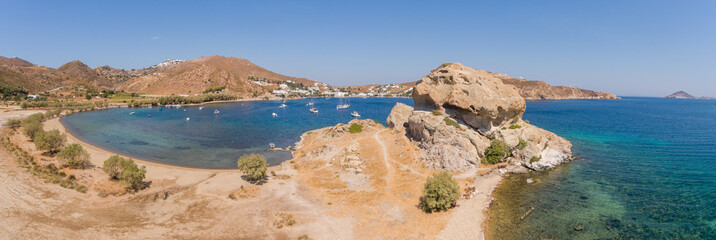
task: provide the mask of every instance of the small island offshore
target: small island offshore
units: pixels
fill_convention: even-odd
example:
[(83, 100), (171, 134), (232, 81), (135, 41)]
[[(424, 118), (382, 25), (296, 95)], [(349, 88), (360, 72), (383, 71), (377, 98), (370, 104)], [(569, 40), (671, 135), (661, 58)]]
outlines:
[[(571, 144), (563, 138), (530, 124), (522, 118), (526, 103), (516, 87), (505, 84), (491, 73), (466, 67), (455, 62), (442, 65), (417, 82), (412, 92), (415, 108), (398, 103), (387, 118), (387, 127), (369, 118), (305, 132), (297, 144), (291, 160), (263, 169), (258, 176), (251, 175), (254, 168), (240, 170), (206, 170), (175, 167), (124, 157), (83, 142), (68, 133), (57, 118), (71, 113), (67, 110), (40, 111), (20, 121), (9, 120), (3, 130), (2, 171), (6, 183), (0, 190), (5, 205), (16, 209), (4, 216), (3, 224), (20, 238), (35, 234), (73, 238), (99, 237), (104, 238), (152, 238), (158, 236), (200, 238), (294, 238), (303, 236), (316, 239), (337, 238), (341, 239), (386, 237), (395, 238), (430, 236), (445, 239), (482, 236), (486, 209), (491, 200), (491, 194), (504, 174), (547, 169), (571, 160)], [(454, 189), (449, 201), (431, 202), (429, 179), (442, 179), (433, 187)], [(442, 185), (454, 181), (454, 186)]]

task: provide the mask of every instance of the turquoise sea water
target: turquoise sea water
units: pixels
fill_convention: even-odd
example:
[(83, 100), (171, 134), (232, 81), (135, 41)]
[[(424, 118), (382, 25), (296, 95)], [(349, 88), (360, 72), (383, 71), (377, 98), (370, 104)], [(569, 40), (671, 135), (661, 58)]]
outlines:
[[(574, 155), (583, 158), (551, 170), (509, 176), (495, 193), (496, 200), (490, 208), (487, 236), (494, 239), (716, 239), (716, 101), (648, 98), (626, 98), (622, 100), (579, 100), (530, 102), (524, 118), (571, 141)], [(535, 180), (535, 184), (526, 184), (528, 178)]]
[[(554, 132), (572, 141), (574, 155), (583, 159), (550, 170), (509, 176), (495, 193), (496, 199), (490, 209), (487, 236), (495, 239), (716, 239), (716, 101), (645, 98), (626, 98), (621, 100), (575, 100), (528, 102), (525, 118), (536, 125)], [(206, 168), (236, 168), (235, 161), (241, 153), (257, 152), (265, 154), (273, 165), (289, 158), (286, 152), (268, 153), (263, 152), (271, 141), (281, 148), (294, 144), (302, 133), (318, 128), (347, 122), (351, 119), (350, 112), (357, 111), (364, 117), (384, 122), (391, 108), (397, 101), (412, 105), (412, 100), (403, 98), (353, 98), (351, 109), (336, 112), (337, 99), (315, 99), (318, 115), (309, 114), (306, 99), (289, 101), (286, 109), (277, 108), (282, 102), (270, 101), (210, 104), (202, 111), (196, 106), (160, 111), (156, 108), (129, 109), (125, 108), (74, 114), (61, 120), (69, 130), (83, 140), (110, 150), (152, 161), (183, 166)], [(532, 178), (536, 183), (526, 184), (526, 178)], [(213, 115), (214, 109), (219, 109), (221, 114)], [(270, 117), (273, 112), (278, 114), (277, 118)]]
[[(204, 105), (204, 109), (200, 111), (199, 106), (190, 106), (179, 108), (131, 108), (123, 108), (77, 113), (63, 118), (62, 122), (71, 133), (86, 142), (128, 156), (161, 163), (188, 167), (214, 169), (235, 169), (237, 160), (242, 153), (259, 153), (265, 156), (271, 166), (292, 158), (288, 152), (265, 152), (271, 142), (281, 148), (293, 145), (300, 140), (300, 135), (311, 130), (341, 123), (346, 123), (352, 119), (351, 112), (356, 111), (364, 118), (375, 119), (384, 124), (389, 112), (397, 101), (412, 105), (412, 98), (350, 98), (351, 108), (339, 111), (335, 109), (340, 100), (336, 98), (329, 99), (319, 98), (312, 100), (320, 113), (316, 114), (310, 113), (307, 104), (311, 99), (290, 100), (285, 103), (288, 107), (280, 109), (281, 101), (266, 101), (219, 103)], [(215, 115), (213, 110), (219, 110), (220, 114)], [(273, 117), (271, 113), (276, 113), (278, 117)]]

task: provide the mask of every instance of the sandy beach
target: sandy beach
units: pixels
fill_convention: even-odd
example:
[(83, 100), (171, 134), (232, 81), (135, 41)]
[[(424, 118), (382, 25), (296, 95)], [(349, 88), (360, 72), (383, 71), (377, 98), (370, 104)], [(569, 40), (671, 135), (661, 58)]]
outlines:
[[(447, 212), (427, 214), (416, 208), (425, 178), (433, 171), (421, 166), (417, 159), (419, 150), (403, 136), (381, 126), (368, 127), (365, 132), (356, 136), (346, 135), (333, 139), (307, 138), (292, 159), (267, 170), (272, 173), (267, 183), (255, 186), (241, 179), (241, 171), (195, 169), (172, 166), (135, 159), (140, 165), (146, 166), (149, 188), (133, 193), (116, 196), (102, 197), (98, 194), (116, 188), (99, 168), (106, 159), (115, 154), (79, 140), (68, 133), (56, 117), (47, 121), (44, 126), (45, 130), (56, 129), (68, 134), (68, 143), (80, 143), (90, 154), (94, 168), (76, 172), (78, 180), (90, 189), (84, 194), (39, 180), (20, 168), (5, 150), (0, 150), (0, 178), (4, 183), (0, 188), (0, 232), (12, 238), (27, 238), (33, 236), (54, 236), (58, 238), (140, 239), (155, 238), (230, 238), (293, 239), (305, 235), (313, 239), (417, 238), (460, 239), (483, 239), (484, 221), (492, 190), (499, 184), (501, 176), (493, 167), (462, 174), (459, 180), (461, 188), (474, 185), (478, 191), (471, 199), (461, 198), (457, 207)], [(361, 178), (345, 174), (326, 157), (337, 157), (345, 150), (341, 147), (356, 141), (360, 143), (357, 151), (366, 162), (366, 172), (372, 173)], [(39, 151), (21, 134), (14, 134), (11, 140), (42, 159)], [(275, 224), (282, 214), (290, 214), (296, 221), (295, 225), (278, 228)], [(335, 148), (326, 155), (316, 156), (311, 154), (329, 145)], [(232, 200), (227, 196), (238, 193), (242, 198)]]

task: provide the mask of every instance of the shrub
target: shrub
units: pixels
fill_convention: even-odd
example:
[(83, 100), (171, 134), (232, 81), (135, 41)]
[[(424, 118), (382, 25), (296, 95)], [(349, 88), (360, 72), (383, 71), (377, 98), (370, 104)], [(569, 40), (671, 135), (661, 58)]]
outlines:
[(435, 174), (427, 179), (423, 192), (423, 196), (421, 200), (421, 206), (424, 211), (429, 213), (435, 211), (447, 210), (453, 206), (459, 197), (459, 186), (456, 180), (453, 179), (451, 174), (447, 172), (441, 172)]
[(446, 125), (455, 127), (456, 128), (460, 129), (460, 125), (455, 121), (451, 119), (446, 117), (445, 119), (444, 117), (444, 120), (446, 124)]
[(76, 144), (71, 144), (62, 149), (57, 155), (57, 157), (60, 161), (66, 165), (71, 168), (85, 168), (91, 165), (89, 161), (90, 157), (89, 153), (80, 145), (75, 143)]
[(19, 128), (21, 126), (22, 122), (21, 120), (17, 119), (9, 119), (5, 124), (6, 127), (13, 129)]
[(33, 122), (23, 121), (22, 125), (23, 129), (23, 134), (32, 140), (34, 140), (37, 133), (44, 130), (42, 130), (42, 125), (38, 122)]
[(141, 189), (144, 184), (143, 180), (144, 180), (146, 173), (146, 167), (144, 166), (140, 167), (134, 163), (133, 159), (129, 159), (127, 163), (120, 173), (119, 176), (120, 181), (124, 183), (125, 187), (128, 189), (137, 190)]
[(516, 124), (514, 124), (510, 126), (509, 129), (517, 129), (521, 128), (521, 126)]
[(534, 156), (530, 159), (530, 163), (533, 163), (538, 161), (541, 160), (541, 156)]
[(352, 133), (358, 133), (362, 132), (362, 125), (358, 124), (352, 124), (349, 129), (349, 132)]
[(519, 141), (518, 145), (515, 147), (520, 150), (521, 150), (528, 146), (528, 143), (524, 140), (520, 138)]
[(146, 166), (139, 167), (132, 159), (127, 159), (116, 155), (107, 159), (103, 164), (102, 169), (109, 175), (111, 179), (120, 181), (124, 184), (127, 189), (138, 190), (143, 186), (143, 181), (145, 177), (146, 173)]
[(487, 164), (495, 164), (497, 163), (507, 156), (508, 156), (510, 148), (504, 143), (499, 140), (495, 139), (493, 139), (488, 149), (487, 147), (484, 154), (485, 156), (485, 161), (483, 161)]
[(436, 116), (439, 116), (443, 114), (438, 110), (432, 110), (432, 114)]
[(245, 155), (241, 156), (238, 160), (238, 167), (244, 174), (247, 180), (251, 182), (256, 182), (261, 180), (266, 177), (267, 163), (265, 159), (262, 155), (258, 154), (251, 154), (249, 155)]
[(51, 153), (56, 153), (65, 145), (66, 141), (66, 135), (61, 133), (55, 129), (56, 130), (44, 131), (38, 131), (35, 135), (34, 143), (37, 149), (40, 150), (48, 151)]

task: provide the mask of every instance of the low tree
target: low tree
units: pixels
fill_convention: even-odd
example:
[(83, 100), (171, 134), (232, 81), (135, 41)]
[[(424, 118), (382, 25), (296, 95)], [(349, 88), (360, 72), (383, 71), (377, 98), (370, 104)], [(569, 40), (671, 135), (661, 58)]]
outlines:
[(23, 122), (22, 124), (23, 130), (23, 134), (32, 140), (34, 140), (38, 132), (42, 131), (42, 127), (40, 123), (34, 122)]
[(247, 180), (252, 182), (256, 182), (261, 180), (266, 177), (267, 163), (265, 159), (262, 155), (256, 154), (251, 154), (249, 155), (243, 155), (239, 158), (238, 163), (238, 167), (244, 174)]
[(43, 113), (36, 113), (29, 116), (25, 119), (24, 118), (23, 122), (32, 122), (41, 123), (45, 118)]
[(9, 119), (5, 124), (5, 126), (14, 130), (20, 127), (22, 123), (22, 121), (18, 119)]
[(65, 145), (66, 141), (66, 135), (61, 133), (55, 129), (56, 130), (45, 131), (39, 130), (35, 135), (34, 144), (38, 150), (48, 151), (51, 153), (55, 153), (59, 151)]
[(442, 211), (453, 207), (459, 197), (459, 186), (456, 180), (452, 178), (452, 176), (449, 172), (443, 171), (445, 172), (435, 173), (432, 177), (428, 177), (423, 190), (423, 196), (421, 199), (421, 206), (424, 211), (429, 213), (435, 211)]
[(484, 156), (485, 154), (485, 161), (483, 161), (487, 164), (495, 164), (499, 162), (510, 154), (510, 147), (506, 144), (499, 140), (495, 139), (493, 139), (489, 147), (485, 149)]
[(88, 152), (80, 145), (75, 143), (76, 144), (71, 144), (65, 147), (57, 154), (57, 158), (64, 164), (71, 168), (79, 168), (83, 169), (90, 166), (90, 156)]
[(103, 164), (102, 169), (109, 175), (112, 180), (118, 180), (124, 184), (127, 189), (137, 190), (141, 189), (144, 185), (143, 181), (146, 175), (146, 166), (139, 167), (132, 159), (127, 159), (116, 155), (107, 159)]
[(144, 185), (143, 181), (145, 177), (146, 173), (146, 166), (139, 167), (132, 159), (128, 159), (127, 163), (120, 173), (119, 178), (124, 184), (126, 188), (131, 189), (135, 191), (141, 189)]

